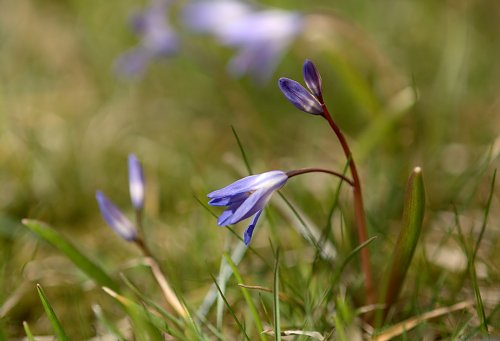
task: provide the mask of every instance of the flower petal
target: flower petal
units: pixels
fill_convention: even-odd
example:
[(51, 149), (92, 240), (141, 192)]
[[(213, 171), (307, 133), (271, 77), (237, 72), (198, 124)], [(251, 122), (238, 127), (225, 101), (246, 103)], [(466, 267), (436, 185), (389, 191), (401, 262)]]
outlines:
[(230, 209), (226, 209), (228, 210), (223, 211), (219, 217), (217, 221), (217, 223), (219, 226), (223, 226), (230, 225), (230, 220), (233, 215), (235, 210)]
[(129, 185), (129, 189), (131, 200), (133, 205), (137, 210), (141, 210), (143, 208), (144, 202), (145, 183), (144, 178), (143, 169), (140, 162), (134, 154), (130, 154), (128, 158)]
[(304, 80), (307, 86), (314, 96), (318, 98), (322, 97), (322, 79), (317, 69), (311, 60), (306, 60), (303, 67), (303, 72)]
[(248, 246), (251, 240), (254, 229), (259, 218), (262, 212), (262, 210), (261, 210), (257, 212), (252, 220), (251, 224), (248, 226), (244, 233), (244, 243)]
[(268, 202), (271, 195), (274, 191), (267, 188), (263, 188), (251, 194), (247, 200), (242, 203), (234, 213), (231, 219), (231, 224), (234, 224), (251, 216), (264, 207)]
[(249, 192), (245, 192), (243, 193), (239, 193), (232, 196), (221, 197), (217, 197), (210, 200), (208, 204), (212, 206), (226, 206), (231, 205), (237, 203), (242, 203), (250, 194)]
[(297, 82), (293, 80), (286, 78), (279, 78), (279, 86), (281, 90), (285, 96), (294, 106), (303, 111), (307, 113), (318, 115), (323, 113), (322, 107), (319, 101), (309, 92), (301, 85)]
[(286, 181), (287, 177), (286, 173), (277, 170), (275, 171), (271, 171), (260, 174), (248, 176), (237, 181), (221, 189), (212, 192), (207, 195), (208, 198), (212, 199), (216, 198), (229, 197), (242, 193), (255, 191), (257, 189), (263, 184), (269, 181), (278, 182)]
[(100, 191), (96, 191), (96, 196), (102, 216), (110, 227), (119, 235), (124, 239), (128, 241), (131, 241), (135, 239), (137, 235), (137, 231), (135, 227), (129, 219)]

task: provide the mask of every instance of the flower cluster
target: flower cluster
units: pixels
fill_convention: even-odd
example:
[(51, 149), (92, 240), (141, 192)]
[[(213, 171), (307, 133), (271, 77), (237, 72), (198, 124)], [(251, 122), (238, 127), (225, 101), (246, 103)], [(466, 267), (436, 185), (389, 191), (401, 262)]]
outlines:
[[(254, 217), (244, 233), (244, 241), (247, 246), (250, 241), (255, 227), (264, 207), (268, 202), (272, 194), (284, 186), (289, 178), (306, 173), (317, 172), (329, 173), (345, 181), (352, 186), (356, 185), (353, 181), (347, 178), (342, 174), (332, 171), (319, 168), (304, 168), (287, 172), (279, 171), (271, 171), (246, 177), (235, 182), (226, 187), (212, 192), (208, 194), (209, 204), (213, 206), (227, 206), (226, 210), (219, 216), (217, 223), (221, 226), (231, 225), (253, 216)], [(316, 67), (310, 60), (306, 60), (303, 68), (304, 80), (310, 92), (297, 82), (287, 78), (280, 78), (279, 87), (289, 101), (300, 110), (316, 115), (321, 115), (326, 118), (328, 113), (324, 105), (322, 95), (322, 79)]]

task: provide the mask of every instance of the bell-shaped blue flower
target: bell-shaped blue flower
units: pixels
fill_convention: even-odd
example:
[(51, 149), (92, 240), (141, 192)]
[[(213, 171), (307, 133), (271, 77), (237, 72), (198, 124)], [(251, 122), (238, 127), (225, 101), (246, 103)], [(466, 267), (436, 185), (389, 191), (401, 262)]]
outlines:
[(263, 209), (270, 199), (272, 194), (284, 186), (288, 179), (288, 175), (284, 172), (276, 170), (246, 177), (235, 182), (226, 187), (212, 192), (207, 195), (210, 199), (209, 204), (213, 206), (227, 206), (227, 208), (219, 217), (217, 222), (219, 226), (223, 226), (237, 223), (252, 216), (254, 216), (250, 224), (245, 231), (244, 236), (244, 241), (247, 246), (251, 239), (254, 229)]
[(137, 236), (137, 232), (136, 228), (132, 222), (117, 208), (115, 204), (108, 199), (101, 191), (96, 191), (96, 198), (102, 215), (104, 219), (111, 228), (120, 236), (127, 241), (131, 241), (135, 240)]
[(303, 68), (303, 72), (304, 80), (307, 86), (311, 92), (316, 98), (321, 99), (322, 97), (322, 80), (320, 75), (318, 71), (313, 62), (307, 59), (304, 63)]
[(128, 166), (129, 186), (129, 190), (132, 203), (136, 210), (142, 210), (144, 205), (145, 183), (144, 178), (143, 169), (140, 162), (134, 154), (130, 154), (128, 158)]
[(279, 79), (278, 85), (282, 92), (289, 101), (296, 107), (300, 110), (311, 114), (320, 115), (324, 112), (321, 104), (317, 98), (308, 91), (300, 84), (293, 80), (284, 77)]

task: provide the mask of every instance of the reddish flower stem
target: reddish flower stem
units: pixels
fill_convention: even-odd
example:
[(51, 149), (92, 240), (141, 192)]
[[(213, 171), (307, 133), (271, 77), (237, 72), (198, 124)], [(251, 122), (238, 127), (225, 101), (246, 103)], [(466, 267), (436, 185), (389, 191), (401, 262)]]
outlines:
[[(362, 194), (360, 181), (356, 166), (352, 156), (352, 154), (347, 142), (343, 134), (332, 118), (322, 98), (319, 98), (323, 109), (323, 113), (322, 115), (328, 122), (338, 139), (342, 147), (344, 153), (349, 162), (349, 166), (352, 177), (354, 201), (354, 209), (358, 238), (360, 244), (361, 244), (368, 240)], [(369, 251), (367, 247), (365, 247), (360, 250), (361, 266), (365, 277), (366, 305), (374, 304), (376, 300), (373, 282)]]
[(286, 172), (286, 173), (289, 179), (290, 178), (299, 175), (307, 173), (318, 172), (326, 173), (335, 176), (339, 178), (343, 181), (347, 182), (350, 186), (354, 186), (354, 185), (353, 181), (349, 179), (342, 174), (337, 172), (321, 168), (303, 168), (295, 170)]

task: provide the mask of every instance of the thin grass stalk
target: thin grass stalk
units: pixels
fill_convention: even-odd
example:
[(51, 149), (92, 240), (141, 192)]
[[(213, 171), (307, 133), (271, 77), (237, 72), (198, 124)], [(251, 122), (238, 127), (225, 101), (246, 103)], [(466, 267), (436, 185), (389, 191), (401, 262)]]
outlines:
[(274, 325), (275, 341), (281, 341), (280, 313), (279, 287), (279, 247), (276, 251), (275, 265), (274, 272), (273, 295), (274, 319)]
[(28, 324), (26, 321), (23, 321), (23, 327), (27, 337), (29, 341), (35, 341), (35, 340)]
[(37, 284), (36, 286), (40, 299), (42, 302), (45, 312), (47, 315), (57, 338), (60, 341), (70, 341), (64, 330), (62, 325), (49, 302), (40, 284)]
[(486, 229), (489, 213), (493, 197), (494, 190), (495, 186), (496, 174), (496, 168), (491, 181), (489, 196), (486, 205), (482, 224), (479, 236), (475, 246), (470, 255), (469, 260), (469, 270), (472, 284), (476, 300), (476, 308), (480, 321), (480, 327), (482, 332), (486, 334), (488, 333), (488, 326), (484, 306), (479, 287), (477, 280), (477, 276), (475, 266), (475, 261), (479, 247)]
[[(256, 328), (261, 340), (263, 341), (267, 340), (265, 336), (262, 333), (264, 329), (262, 323), (255, 305), (249, 293), (248, 289), (244, 286), (240, 284), (240, 287), (253, 319), (255, 323)], [(224, 256), (227, 262), (232, 269), (235, 277), (238, 282), (242, 284), (243, 282), (242, 278), (236, 266), (227, 253), (225, 253)]]
[(245, 329), (237, 317), (234, 311), (224, 295), (216, 281), (215, 277), (211, 274), (212, 279), (216, 287), (224, 301), (228, 309), (228, 310), (235, 321), (239, 328), (242, 332), (246, 340), (250, 341), (251, 340), (247, 334)]

